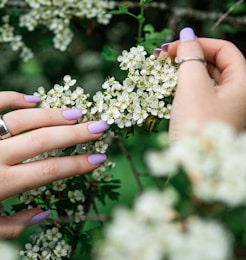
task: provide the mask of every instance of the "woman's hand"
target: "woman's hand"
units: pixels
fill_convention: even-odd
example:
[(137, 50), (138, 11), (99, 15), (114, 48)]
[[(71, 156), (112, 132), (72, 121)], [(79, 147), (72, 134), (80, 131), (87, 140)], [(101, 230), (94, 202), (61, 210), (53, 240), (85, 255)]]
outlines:
[(207, 64), (201, 62), (196, 60), (190, 60), (180, 64), (178, 71), (178, 84), (172, 107), (169, 132), (170, 140), (173, 141), (182, 138), (187, 124), (193, 122), (201, 128), (209, 121), (216, 120), (220, 120), (229, 124), (238, 131), (242, 131), (246, 126), (246, 63), (245, 58), (242, 54), (232, 43), (223, 40), (203, 38), (197, 38), (191, 28), (186, 28), (180, 31), (180, 40), (172, 43), (168, 45), (164, 45), (164, 50), (168, 50), (168, 54), (173, 60), (176, 56), (179, 61), (190, 56), (196, 56), (204, 59)]
[[(85, 173), (93, 170), (106, 160), (105, 154), (94, 154), (63, 157), (56, 157), (28, 163), (21, 163), (24, 161), (42, 153), (56, 149), (64, 148), (98, 139), (109, 126), (103, 121), (90, 122), (81, 124), (74, 124), (82, 115), (81, 111), (76, 109), (53, 109), (33, 108), (39, 100), (39, 97), (25, 95), (15, 92), (0, 92), (0, 111), (10, 108), (22, 108), (4, 114), (0, 123), (0, 133), (4, 134), (5, 128), (6, 127), (11, 136), (7, 135), (0, 136), (0, 200), (3, 200), (13, 195), (42, 186), (54, 181), (76, 175)], [(49, 215), (49, 211), (44, 212), (40, 209), (34, 208), (6, 217), (0, 217), (0, 238), (8, 239), (17, 237), (28, 225), (36, 223)]]

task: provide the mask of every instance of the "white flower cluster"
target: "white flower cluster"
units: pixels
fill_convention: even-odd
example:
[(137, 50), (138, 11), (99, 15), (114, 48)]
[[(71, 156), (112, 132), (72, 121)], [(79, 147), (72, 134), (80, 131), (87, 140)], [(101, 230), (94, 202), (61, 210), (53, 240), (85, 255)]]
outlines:
[(3, 8), (8, 1), (9, 0), (0, 0), (0, 8)]
[(63, 236), (59, 229), (55, 227), (51, 228), (53, 229), (48, 229), (32, 236), (32, 239), (35, 240), (35, 244), (33, 244), (27, 243), (25, 246), (25, 250), (20, 251), (20, 255), (22, 256), (22, 259), (29, 260), (60, 260), (65, 257), (69, 258), (71, 251), (71, 246), (67, 244), (65, 240), (62, 239)]
[[(99, 24), (108, 24), (112, 16), (106, 11), (113, 9), (115, 5), (114, 1), (102, 0), (27, 0), (21, 1), (26, 4), (29, 8), (25, 8), (26, 13), (19, 16), (19, 23), (20, 27), (24, 27), (31, 31), (32, 31), (37, 27), (41, 25), (45, 27), (54, 34), (53, 41), (54, 47), (61, 51), (65, 51), (72, 40), (73, 34), (72, 30), (70, 28), (70, 22), (72, 18), (81, 19), (96, 19)], [(0, 42), (10, 43), (13, 50), (21, 50), (21, 58), (27, 60), (31, 58), (33, 54), (24, 44), (20, 35), (16, 36), (12, 35), (15, 28), (6, 23), (0, 28)], [(5, 4), (9, 1), (3, 0), (0, 3), (0, 8), (5, 8)], [(8, 41), (5, 40), (8, 35)]]
[(202, 131), (199, 135), (194, 128), (187, 131), (187, 135), (184, 139), (174, 143), (168, 150), (158, 151), (149, 151), (146, 155), (146, 161), (149, 167), (151, 173), (157, 176), (171, 176), (177, 173), (181, 165), (191, 180), (194, 196), (206, 202), (222, 202), (229, 206), (246, 205), (246, 191), (245, 187), (246, 179), (246, 166), (245, 162), (246, 152), (246, 133), (237, 135), (230, 126), (220, 122), (210, 122)]
[(53, 32), (55, 36), (53, 40), (55, 48), (56, 48), (64, 52), (72, 39), (73, 34), (69, 26), (71, 18), (75, 17), (80, 19), (84, 18), (88, 19), (97, 18), (97, 22), (103, 24), (107, 24), (111, 18), (111, 14), (106, 14), (107, 9), (112, 9), (113, 5), (111, 1), (87, 0), (74, 0), (70, 1), (62, 0), (53, 1), (49, 0), (42, 0), (38, 1), (30, 0), (25, 0), (30, 6), (32, 8), (30, 12), (20, 18), (20, 26), (25, 26), (28, 30), (32, 31), (37, 25), (41, 24), (47, 27), (51, 31)]
[[(2, 17), (3, 26), (0, 26), (0, 43), (9, 44), (9, 45), (13, 51), (20, 51), (20, 57), (25, 61), (26, 61), (33, 57), (33, 54), (31, 50), (27, 47), (22, 39), (22, 36), (20, 35), (15, 35), (14, 29), (15, 28), (10, 25), (10, 20), (9, 16), (5, 15), (7, 16)], [(0, 7), (1, 9), (1, 5)]]
[(133, 260), (137, 259), (146, 260), (158, 260), (162, 259), (179, 260), (187, 259), (192, 260), (220, 260), (231, 259), (231, 236), (220, 223), (213, 220), (205, 220), (196, 216), (192, 216), (185, 220), (179, 221), (174, 221), (175, 213), (173, 209), (173, 204), (177, 195), (173, 190), (162, 191), (150, 190), (141, 195), (137, 200), (132, 210), (120, 209), (116, 210), (113, 221), (106, 230), (106, 235), (105, 240), (95, 245), (95, 259), (100, 260)]
[(100, 113), (102, 120), (106, 121), (110, 124), (116, 124), (118, 128), (127, 128), (135, 125), (140, 126), (151, 116), (158, 118), (170, 119), (171, 104), (177, 82), (177, 67), (172, 63), (171, 59), (161, 55), (157, 58), (153, 55), (148, 56), (143, 46), (139, 46), (130, 48), (130, 51), (123, 51), (122, 55), (118, 57), (121, 70), (128, 70), (128, 73), (122, 84), (117, 81), (112, 77), (105, 81), (102, 86), (104, 92), (99, 91), (93, 96), (94, 106), (91, 110), (92, 113)]
[[(20, 194), (19, 198), (21, 202), (27, 205), (31, 204), (31, 203), (36, 200), (35, 199), (40, 197), (44, 195), (45, 194), (47, 194), (47, 190), (46, 186), (44, 186), (42, 187), (28, 191), (24, 192), (25, 193)], [(50, 198), (50, 191), (48, 191), (48, 194)]]
[[(92, 114), (91, 111), (93, 103), (89, 99), (89, 94), (84, 93), (84, 89), (78, 86), (75, 88), (76, 80), (71, 78), (71, 76), (67, 75), (63, 77), (64, 85), (55, 84), (53, 88), (46, 92), (43, 87), (38, 88), (38, 91), (34, 94), (40, 96), (41, 100), (40, 107), (47, 108), (64, 108), (66, 107), (80, 109), (83, 115), (81, 120), (78, 122), (84, 122), (96, 120), (100, 120), (100, 114)], [(77, 144), (71, 154), (72, 155), (90, 153), (106, 153), (108, 148), (107, 139), (108, 134), (106, 132), (101, 138), (95, 141), (84, 144)], [(95, 170), (95, 174), (92, 174), (96, 180), (101, 181), (110, 181), (111, 177), (107, 174), (104, 174), (104, 170), (114, 167), (114, 164), (108, 160)], [(63, 152), (60, 150), (56, 150), (38, 156), (29, 160), (37, 160), (46, 158), (50, 156), (58, 156)], [(74, 90), (70, 89), (75, 86)]]
[(83, 202), (85, 198), (81, 190), (73, 190), (75, 191), (70, 191), (68, 192), (68, 196), (71, 202), (72, 203), (79, 202), (77, 201)]
[(86, 217), (83, 206), (82, 205), (78, 205), (76, 209), (77, 210), (67, 210), (67, 215), (69, 216), (69, 220), (73, 222), (74, 223), (79, 223), (86, 220)]

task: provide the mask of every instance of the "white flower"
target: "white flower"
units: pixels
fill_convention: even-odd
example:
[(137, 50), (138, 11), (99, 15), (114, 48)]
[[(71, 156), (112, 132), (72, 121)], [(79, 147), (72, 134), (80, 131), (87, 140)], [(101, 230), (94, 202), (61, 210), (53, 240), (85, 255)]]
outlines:
[(119, 109), (118, 109), (115, 107), (111, 107), (107, 110), (109, 111), (105, 111), (102, 115), (101, 118), (109, 124), (113, 124), (115, 120), (116, 119), (120, 117), (120, 113)]
[(75, 85), (76, 81), (75, 79), (72, 79), (70, 75), (66, 75), (65, 77), (64, 75), (63, 81), (64, 79), (64, 83), (67, 89), (72, 86)]
[(78, 202), (78, 201), (83, 202), (85, 198), (82, 191), (80, 190), (76, 190), (74, 191), (70, 191), (68, 192), (68, 196), (71, 202), (73, 203)]
[(80, 222), (85, 220), (85, 216), (84, 209), (82, 205), (78, 205), (77, 208), (76, 212), (74, 214), (74, 222), (76, 223), (80, 223)]
[(197, 217), (193, 217), (188, 220), (185, 224), (187, 225), (185, 230), (182, 231), (182, 228), (176, 235), (176, 240), (174, 244), (170, 244), (170, 260), (181, 260), (185, 259), (194, 260), (220, 260), (231, 259), (232, 255), (231, 247), (232, 245), (231, 235), (227, 232), (221, 224), (215, 221), (208, 221), (200, 219)]
[(64, 191), (62, 190), (66, 189), (67, 186), (64, 180), (60, 180), (53, 182), (52, 185), (53, 190), (58, 191)]

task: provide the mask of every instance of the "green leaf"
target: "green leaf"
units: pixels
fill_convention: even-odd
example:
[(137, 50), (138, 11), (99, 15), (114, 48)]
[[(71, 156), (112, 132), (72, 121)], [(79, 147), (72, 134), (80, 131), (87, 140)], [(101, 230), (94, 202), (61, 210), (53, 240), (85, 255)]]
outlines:
[(113, 10), (108, 13), (115, 15), (126, 14), (128, 13), (128, 6), (125, 4), (121, 4), (120, 6), (119, 4), (119, 9), (117, 10)]
[(103, 49), (102, 53), (101, 54), (103, 59), (107, 61), (116, 61), (118, 56), (118, 55), (114, 49), (108, 46), (104, 46)]
[(158, 32), (155, 31), (154, 27), (150, 24), (146, 24), (144, 27), (143, 32), (144, 30), (144, 39), (140, 42), (138, 43), (143, 46), (148, 53), (153, 53), (153, 50), (165, 42), (168, 35), (170, 34), (170, 30), (168, 29), (163, 29), (162, 31)]
[(147, 32), (152, 33), (154, 32), (154, 28), (153, 25), (149, 24), (146, 24), (144, 27), (143, 31), (147, 33)]

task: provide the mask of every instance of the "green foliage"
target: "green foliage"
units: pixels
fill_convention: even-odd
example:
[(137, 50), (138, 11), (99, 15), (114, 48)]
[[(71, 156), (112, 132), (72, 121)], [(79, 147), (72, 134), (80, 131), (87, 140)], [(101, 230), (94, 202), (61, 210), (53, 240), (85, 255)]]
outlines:
[(150, 24), (146, 24), (143, 29), (144, 35), (144, 39), (138, 43), (143, 46), (145, 46), (144, 47), (148, 53), (153, 53), (153, 51), (157, 46), (161, 46), (162, 43), (166, 42), (167, 36), (170, 35), (171, 31), (170, 30), (165, 28), (159, 32), (156, 32), (154, 26)]

